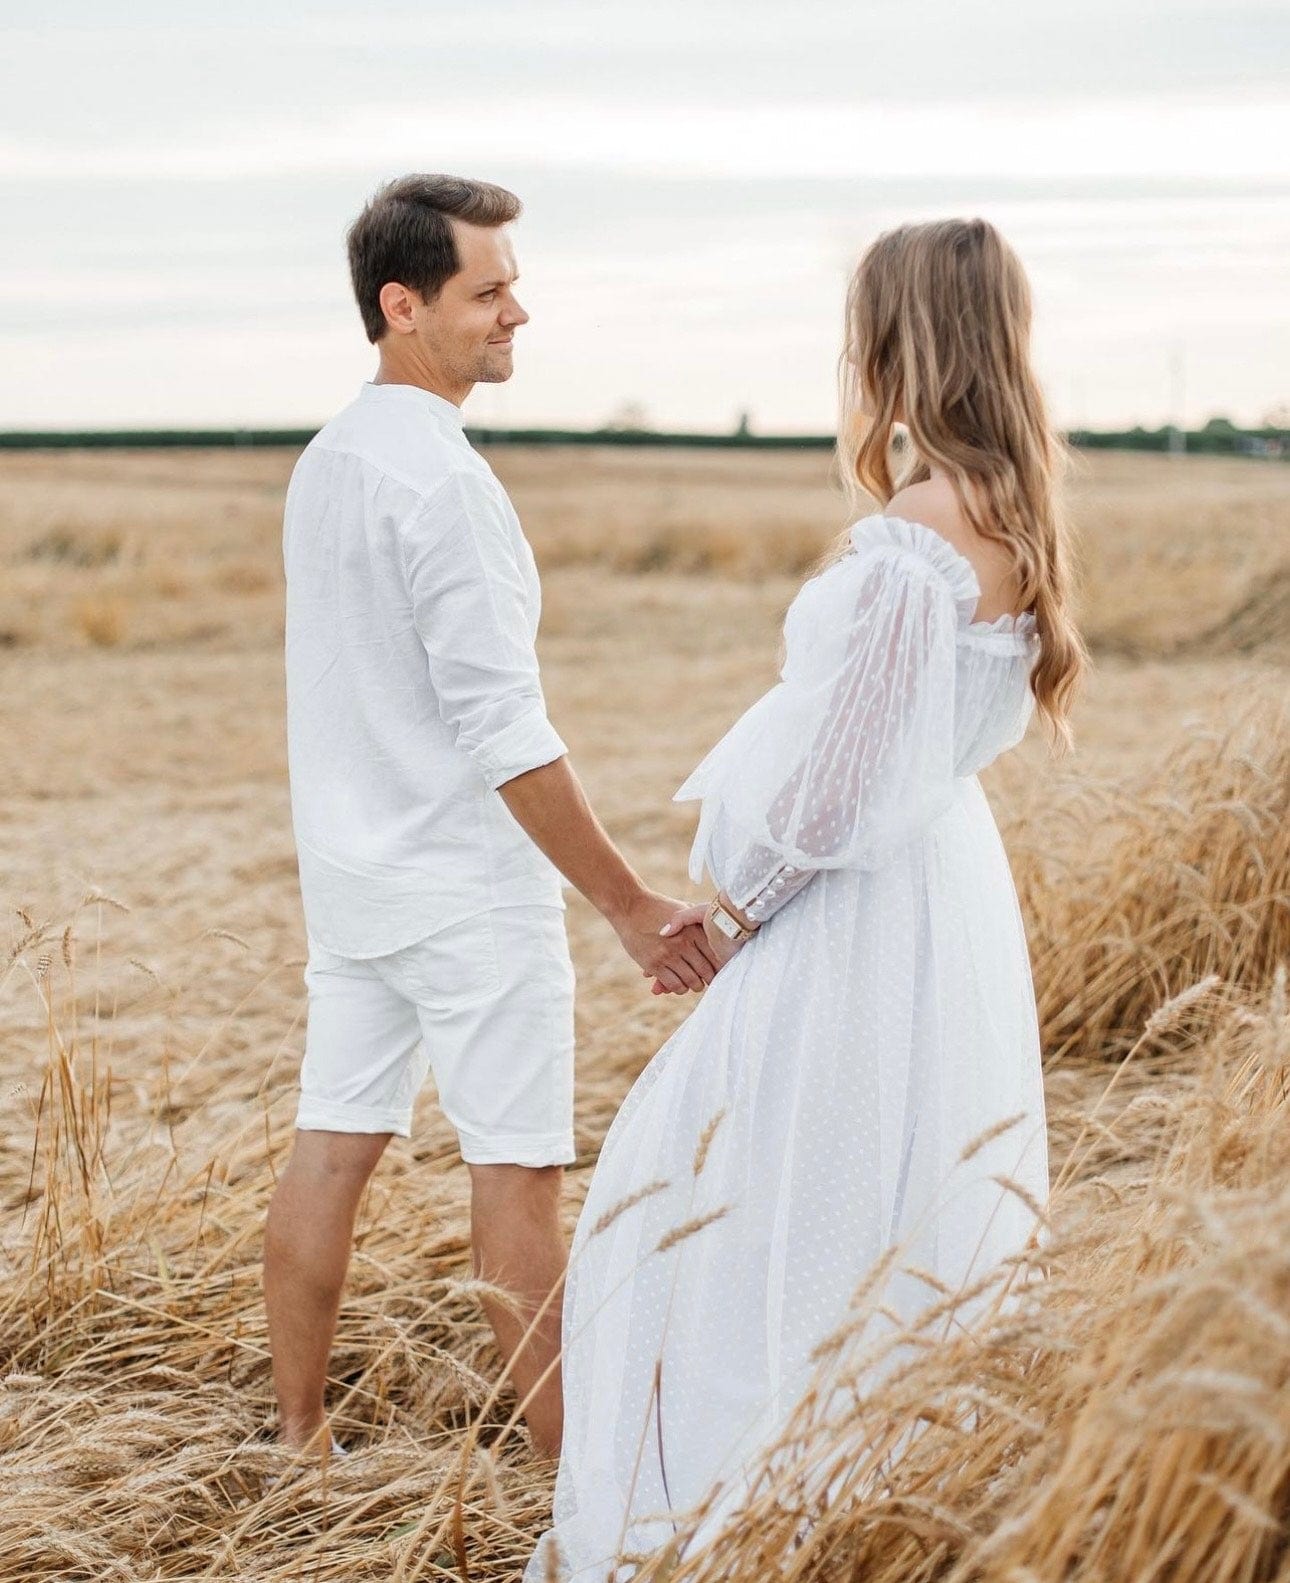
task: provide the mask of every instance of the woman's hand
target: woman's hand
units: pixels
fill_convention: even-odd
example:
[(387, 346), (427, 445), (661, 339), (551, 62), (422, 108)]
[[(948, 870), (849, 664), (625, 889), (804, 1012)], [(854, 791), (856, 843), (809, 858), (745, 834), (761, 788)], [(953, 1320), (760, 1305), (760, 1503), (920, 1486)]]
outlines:
[[(660, 931), (664, 935), (673, 935), (688, 926), (701, 926), (709, 947), (709, 953), (718, 965), (718, 971), (728, 963), (746, 941), (733, 941), (716, 928), (709, 918), (709, 909), (707, 904), (698, 904), (679, 909)], [(656, 994), (667, 992), (656, 978), (651, 987), (651, 993)]]
[(721, 965), (708, 945), (699, 922), (673, 929), (668, 927), (676, 917), (689, 911), (679, 901), (643, 889), (633, 902), (610, 918), (622, 944), (646, 977), (658, 985), (658, 993), (683, 994), (704, 989)]

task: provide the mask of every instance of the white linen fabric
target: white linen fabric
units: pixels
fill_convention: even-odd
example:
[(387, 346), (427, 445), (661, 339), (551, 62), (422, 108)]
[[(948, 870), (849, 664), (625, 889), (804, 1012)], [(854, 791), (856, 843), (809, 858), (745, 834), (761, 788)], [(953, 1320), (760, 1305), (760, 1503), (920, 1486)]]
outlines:
[[(525, 1576), (545, 1580), (555, 1543), (561, 1578), (630, 1577), (616, 1555), (647, 1552), (673, 1537), (672, 1519), (720, 1488), (723, 1503), (739, 1495), (741, 1466), (773, 1435), (809, 1384), (812, 1349), (844, 1319), (852, 1292), (886, 1248), (902, 1243), (901, 1257), (956, 1290), (1023, 1247), (1036, 1216), (992, 1177), (1007, 1174), (1042, 1204), (1049, 1186), (1037, 1013), (1024, 928), (1007, 857), (976, 773), (1021, 738), (1034, 705), (1027, 681), (1040, 646), (1031, 614), (973, 621), (980, 590), (972, 564), (929, 527), (879, 513), (854, 525), (849, 553), (802, 587), (787, 616), (783, 678), (739, 720), (676, 794), (703, 800), (691, 864), (765, 921), (638, 1079), (609, 1130), (574, 1237), (563, 1318), (565, 1427), (553, 1522)], [(876, 1298), (906, 1322), (938, 1294), (898, 1267)], [(1018, 1113), (1023, 1117), (962, 1163), (963, 1148), (986, 1129)], [(723, 1212), (669, 1246), (669, 1231)], [(717, 1126), (697, 1175), (695, 1150), (713, 1121)], [(873, 1314), (865, 1341), (892, 1322)]]
[(307, 930), (326, 950), (358, 960), (386, 955), (483, 910), (532, 903), (565, 906), (560, 876), (511, 815), (494, 789), (568, 751), (546, 716), (534, 646), (542, 599), (533, 555), (504, 489), (465, 437), (459, 408), (418, 386), (370, 383), (309, 442), (292, 472), (284, 513), (287, 739), (292, 812)]
[(311, 937), (304, 977), (308, 992), (308, 1019), (296, 1129), (411, 1136), (414, 1104), (427, 1075), (432, 1073), (440, 1108), (457, 1133), (462, 1159), (471, 1164), (511, 1163), (534, 1167), (573, 1162), (574, 974), (562, 908), (523, 905), (480, 912), (389, 955), (358, 960), (330, 953)]

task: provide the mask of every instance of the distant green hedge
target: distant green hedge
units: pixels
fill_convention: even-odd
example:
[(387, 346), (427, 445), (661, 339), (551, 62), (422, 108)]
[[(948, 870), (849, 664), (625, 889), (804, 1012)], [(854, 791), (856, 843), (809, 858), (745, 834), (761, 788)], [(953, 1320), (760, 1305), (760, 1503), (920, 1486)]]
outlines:
[(25, 450), (73, 448), (82, 449), (174, 448), (178, 447), (209, 448), (280, 446), (304, 447), (317, 431), (312, 429), (297, 430), (227, 430), (19, 431), (0, 433), (0, 449)]
[[(210, 448), (303, 447), (314, 436), (314, 429), (273, 429), (173, 430), (14, 431), (0, 434), (0, 450)], [(743, 433), (672, 433), (640, 430), (472, 429), (465, 431), (474, 442), (489, 445), (551, 445), (783, 450), (830, 450), (835, 443), (830, 435), (762, 435)], [(1187, 431), (1181, 436), (1186, 453), (1246, 455), (1290, 460), (1290, 430), (1271, 428), (1242, 430), (1221, 419), (1213, 419), (1201, 429)], [(1139, 427), (1124, 431), (1072, 430), (1066, 438), (1080, 448), (1165, 452), (1175, 448), (1175, 431), (1169, 428), (1150, 430)]]
[[(0, 449), (24, 450), (70, 448), (112, 449), (121, 448), (203, 448), (304, 447), (317, 431), (310, 429), (245, 429), (229, 430), (46, 431), (0, 433)], [(470, 427), (466, 432), (473, 442), (490, 445), (514, 444), (533, 445), (788, 449), (831, 449), (835, 440), (829, 435), (786, 436), (609, 430), (497, 429)]]
[(1181, 431), (1166, 427), (1150, 430), (1139, 427), (1124, 431), (1071, 430), (1066, 436), (1071, 444), (1082, 448), (1166, 452), (1179, 448), (1189, 454), (1215, 454), (1244, 455), (1290, 460), (1290, 430), (1276, 428), (1240, 429), (1223, 419), (1212, 419), (1201, 429)]

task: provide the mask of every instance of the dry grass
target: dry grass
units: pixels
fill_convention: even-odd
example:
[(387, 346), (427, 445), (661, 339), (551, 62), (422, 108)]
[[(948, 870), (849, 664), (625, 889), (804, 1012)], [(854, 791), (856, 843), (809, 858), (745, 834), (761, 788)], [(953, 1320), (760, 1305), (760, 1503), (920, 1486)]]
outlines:
[(124, 602), (118, 598), (86, 596), (78, 599), (72, 608), (72, 620), (74, 629), (82, 634), (93, 645), (101, 647), (114, 647), (122, 642), (126, 634), (127, 616)]
[[(5, 654), (0, 727), (20, 749), (0, 763), (0, 848), (11, 935), (0, 959), (0, 1580), (514, 1578), (546, 1513), (550, 1476), (509, 1421), (467, 1257), (468, 1188), (449, 1131), (426, 1095), (412, 1143), (393, 1148), (365, 1203), (334, 1366), (336, 1421), (354, 1456), (262, 1489), (282, 1464), (262, 1436), (270, 1401), (258, 1264), (262, 1212), (288, 1146), (303, 1015), (303, 941), (284, 782), (275, 522), (285, 458), (226, 456), (6, 458), (0, 478), (7, 585), (0, 627), (22, 630)], [(1023, 896), (1042, 1018), (1054, 1177), (1053, 1234), (983, 1329), (912, 1347), (874, 1395), (842, 1412), (822, 1388), (789, 1428), (763, 1502), (674, 1578), (927, 1580), (1253, 1582), (1290, 1577), (1290, 1261), (1286, 1099), (1290, 1037), (1280, 966), (1290, 957), (1290, 729), (1277, 645), (1179, 648), (1272, 579), (1286, 540), (1282, 473), (1105, 457), (1085, 484), (1080, 513), (1115, 526), (1097, 546), (1098, 631), (1148, 634), (1145, 653), (1107, 637), (1080, 708), (1076, 759), (1054, 769), (1035, 734), (986, 778)], [(549, 569), (543, 665), (553, 713), (605, 818), (639, 868), (679, 892), (693, 812), (666, 799), (712, 738), (769, 679), (793, 553), (763, 577), (741, 558), (744, 527), (764, 549), (830, 506), (820, 458), (771, 458), (741, 496), (727, 458), (588, 457), (584, 495), (564, 458), (505, 458)], [(686, 1006), (650, 999), (589, 910), (575, 900), (569, 918), (580, 982), (579, 1165), (570, 1172), (570, 1218), (614, 1106)], [(689, 509), (688, 539), (741, 524), (720, 575), (621, 576), (638, 529), (677, 534)], [(66, 621), (73, 598), (130, 600), (121, 641), (98, 648)], [(1206, 519), (1252, 524), (1239, 554), (1199, 531)], [(823, 1364), (843, 1379), (858, 1357), (842, 1336)]]
[[(136, 646), (263, 641), (280, 631), (280, 504), (295, 452), (270, 450), (139, 453), (19, 453), (5, 458), (0, 475), (0, 561), (5, 567), (0, 624), (18, 643), (51, 646), (95, 641), (70, 611), (86, 590), (131, 602), (132, 619), (122, 640)], [(1070, 491), (1080, 546), (1082, 620), (1093, 646), (1138, 658), (1180, 652), (1241, 652), (1271, 644), (1283, 660), (1290, 652), (1290, 467), (1247, 460), (1088, 453), (1075, 458)], [(543, 570), (592, 566), (619, 573), (706, 573), (750, 581), (797, 579), (847, 520), (826, 454), (518, 448), (497, 448), (489, 458), (517, 500)]]
[(1010, 851), (1034, 961), (1047, 1056), (1052, 1063), (1072, 1052), (1100, 1051), (1105, 1060), (1118, 1059), (1133, 1043), (1154, 1006), (1213, 972), (1235, 986), (1254, 988), (1269, 983), (1278, 964), (1290, 960), (1290, 715), (1271, 701), (1180, 737), (1152, 770), (1103, 784), (1081, 776), (1070, 780), (1025, 833), (1014, 828)]

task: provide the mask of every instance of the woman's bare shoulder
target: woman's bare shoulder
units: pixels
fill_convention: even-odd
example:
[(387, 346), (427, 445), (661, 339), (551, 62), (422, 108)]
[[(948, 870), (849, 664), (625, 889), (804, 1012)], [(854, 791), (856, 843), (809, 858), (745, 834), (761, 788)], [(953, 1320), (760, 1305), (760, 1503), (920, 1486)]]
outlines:
[(953, 486), (946, 478), (933, 478), (909, 485), (897, 492), (887, 504), (886, 514), (918, 522), (942, 536), (974, 566), (983, 593), (979, 613), (992, 618), (997, 610), (1012, 610), (1017, 592), (1011, 556), (1005, 546), (985, 538), (969, 523)]
[(977, 536), (968, 522), (952, 485), (947, 479), (933, 478), (908, 485), (897, 492), (888, 503), (886, 509), (888, 514), (919, 522), (944, 536), (957, 548), (965, 552), (967, 547)]

